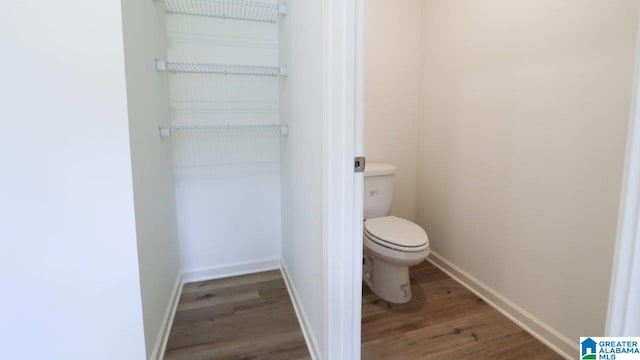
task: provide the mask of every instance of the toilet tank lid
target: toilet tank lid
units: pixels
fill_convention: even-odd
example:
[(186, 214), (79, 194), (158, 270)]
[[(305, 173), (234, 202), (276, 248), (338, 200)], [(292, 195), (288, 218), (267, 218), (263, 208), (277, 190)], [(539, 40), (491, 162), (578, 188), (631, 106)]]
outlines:
[(392, 175), (396, 173), (396, 167), (392, 165), (383, 163), (366, 163), (365, 167), (364, 176), (373, 176)]

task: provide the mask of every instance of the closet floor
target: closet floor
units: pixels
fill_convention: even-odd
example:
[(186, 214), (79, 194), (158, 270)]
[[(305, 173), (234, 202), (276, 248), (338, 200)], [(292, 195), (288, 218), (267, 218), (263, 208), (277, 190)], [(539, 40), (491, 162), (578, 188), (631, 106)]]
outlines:
[(362, 327), (362, 359), (456, 359), (563, 359), (559, 355), (537, 340), (429, 262), (425, 262), (410, 269), (413, 298), (409, 303), (400, 305), (387, 303), (376, 296), (365, 285), (363, 290)]
[(300, 328), (284, 282), (278, 270), (254, 274), (188, 284), (184, 286), (166, 349), (165, 359), (195, 360), (232, 359), (310, 359), (304, 338)]

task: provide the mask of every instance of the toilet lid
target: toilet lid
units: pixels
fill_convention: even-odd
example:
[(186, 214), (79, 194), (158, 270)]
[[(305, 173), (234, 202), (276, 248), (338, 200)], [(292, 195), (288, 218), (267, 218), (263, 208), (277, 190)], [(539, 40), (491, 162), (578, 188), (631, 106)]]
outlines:
[(416, 248), (425, 248), (428, 244), (428, 238), (426, 232), (419, 225), (407, 220), (393, 216), (382, 217), (367, 219), (364, 223), (364, 230), (366, 235), (372, 240), (386, 246), (391, 245), (392, 249), (400, 247), (416, 250)]

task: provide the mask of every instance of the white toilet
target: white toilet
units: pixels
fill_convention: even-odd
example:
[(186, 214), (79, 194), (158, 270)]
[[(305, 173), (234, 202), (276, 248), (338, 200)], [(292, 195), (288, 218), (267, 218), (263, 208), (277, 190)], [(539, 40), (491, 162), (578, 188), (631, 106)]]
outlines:
[(418, 264), (425, 260), (430, 251), (428, 238), (426, 232), (418, 225), (410, 221), (393, 216), (387, 216), (390, 211), (393, 193), (393, 182), (396, 169), (393, 165), (378, 163), (368, 163), (365, 168), (364, 175), (364, 232), (363, 236), (364, 248), (363, 281), (377, 296), (389, 302), (396, 303), (405, 303), (411, 300), (412, 295), (409, 277), (409, 266)]

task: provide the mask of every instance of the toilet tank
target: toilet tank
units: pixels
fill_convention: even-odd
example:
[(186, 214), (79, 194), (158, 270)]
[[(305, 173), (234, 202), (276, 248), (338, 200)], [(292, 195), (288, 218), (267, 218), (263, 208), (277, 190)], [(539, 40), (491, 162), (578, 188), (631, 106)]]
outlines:
[(393, 165), (381, 163), (367, 163), (365, 167), (364, 176), (364, 198), (363, 211), (364, 219), (387, 216), (390, 212), (393, 195), (393, 182), (396, 169)]

